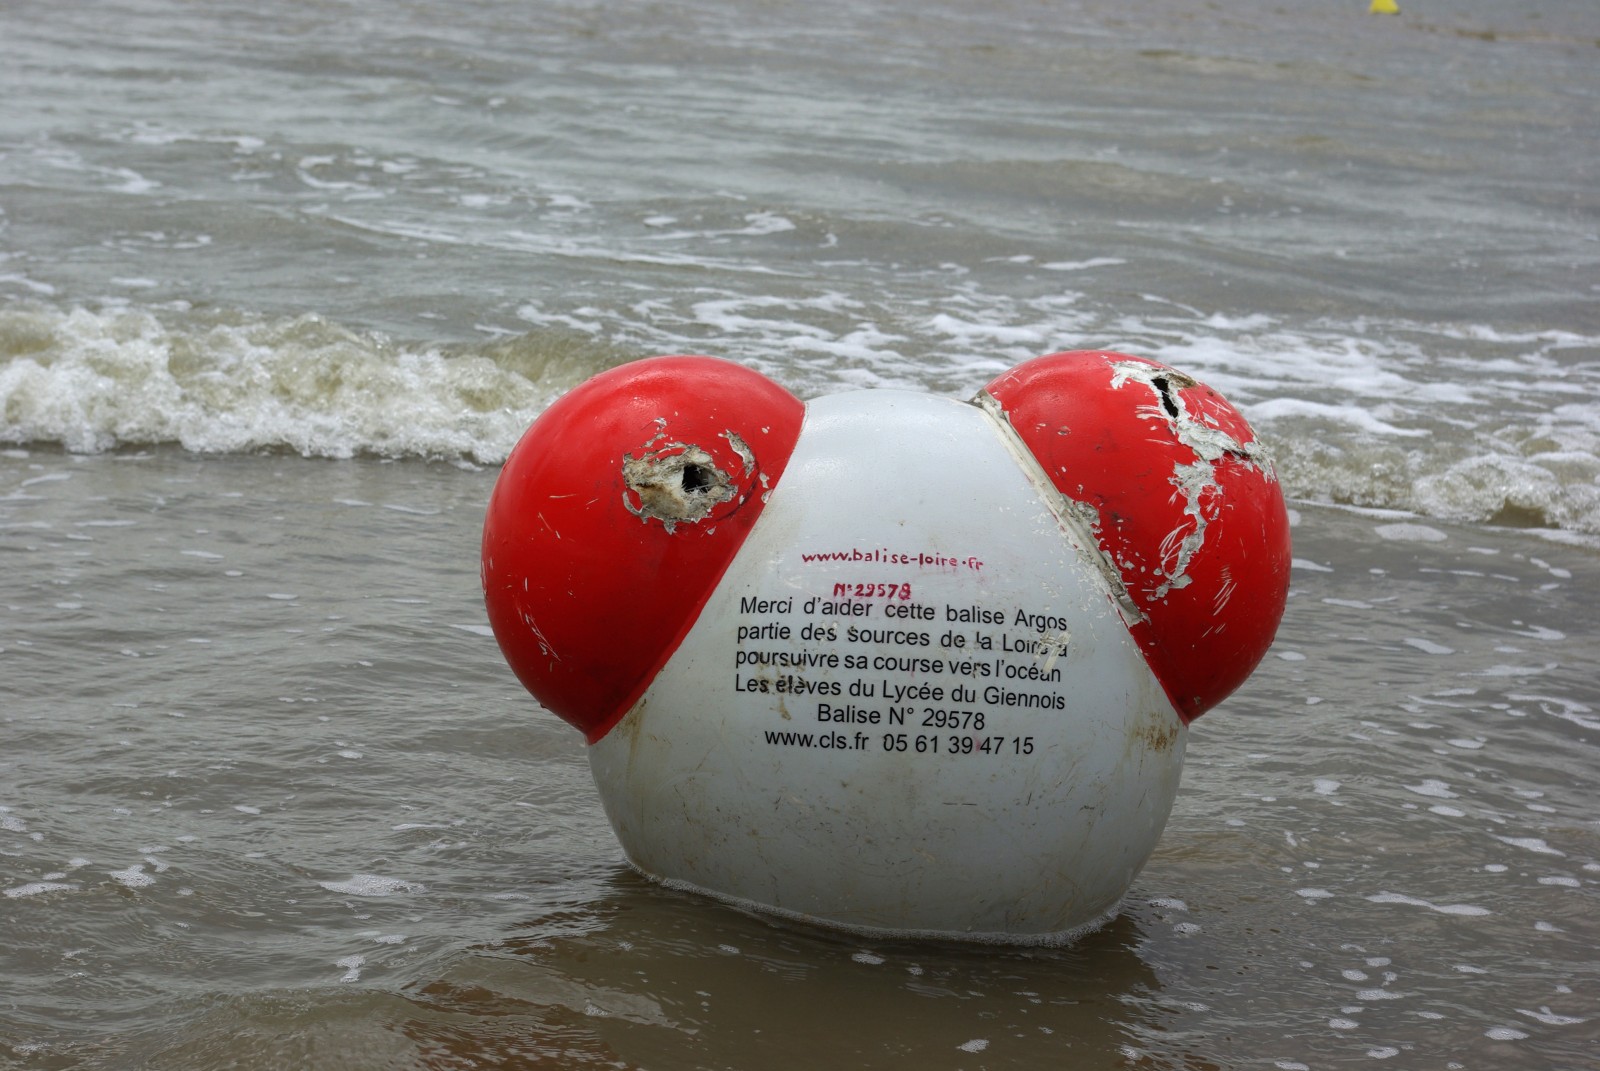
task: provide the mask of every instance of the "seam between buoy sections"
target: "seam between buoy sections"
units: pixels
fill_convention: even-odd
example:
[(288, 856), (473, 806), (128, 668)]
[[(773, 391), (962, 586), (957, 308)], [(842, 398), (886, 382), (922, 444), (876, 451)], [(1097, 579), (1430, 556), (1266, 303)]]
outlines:
[(1002, 404), (986, 390), (981, 390), (970, 402), (984, 414), (1000, 440), (1036, 489), (1070, 540), (1083, 557), (1095, 566), (1114, 604), (1130, 627), (1145, 622), (1146, 617), (1131, 595), (1115, 563), (1095, 535), (1101, 519), (1091, 505), (1070, 498), (1059, 490), (1013, 426)]

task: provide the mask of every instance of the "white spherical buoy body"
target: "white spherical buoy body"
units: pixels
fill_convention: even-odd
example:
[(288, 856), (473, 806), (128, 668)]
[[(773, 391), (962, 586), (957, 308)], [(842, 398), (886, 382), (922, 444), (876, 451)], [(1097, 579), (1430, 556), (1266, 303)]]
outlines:
[[(627, 858), (650, 877), (784, 915), (868, 931), (1012, 941), (1062, 940), (1106, 920), (1154, 849), (1177, 792), (1189, 722), (1239, 683), (1260, 658), (1281, 613), (1288, 562), (1287, 523), (1270, 467), (1232, 409), (1178, 372), (1118, 354), (1057, 355), (999, 378), (973, 403), (902, 391), (861, 391), (800, 404), (755, 374), (703, 357), (640, 362), (537, 421), (498, 484), (485, 534), (484, 574), (492, 624), (514, 668), (539, 699), (585, 732), (596, 786)], [(1268, 596), (1264, 606), (1234, 601), (1244, 575)], [(613, 403), (630, 411), (614, 428), (601, 426)]]
[(591, 765), (610, 819), (630, 859), (647, 874), (788, 913), (872, 929), (995, 935), (1066, 931), (1095, 923), (1112, 910), (1156, 843), (1178, 786), (1186, 729), (1128, 632), (1093, 557), (1049, 505), (994, 422), (977, 407), (933, 396), (874, 390), (813, 401), (780, 487), (675, 654), (620, 723), (590, 749)]

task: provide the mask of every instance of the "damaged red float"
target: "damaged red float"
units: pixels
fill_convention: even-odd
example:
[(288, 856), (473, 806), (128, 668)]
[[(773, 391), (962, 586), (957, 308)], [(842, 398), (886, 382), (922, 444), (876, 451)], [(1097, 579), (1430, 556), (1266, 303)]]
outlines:
[(1155, 846), (1176, 793), (1189, 723), (1241, 685), (1270, 646), (1286, 600), (1290, 558), (1288, 518), (1270, 459), (1244, 419), (1220, 395), (1177, 370), (1128, 354), (1086, 351), (1045, 355), (1000, 375), (969, 402), (903, 391), (861, 391), (802, 402), (766, 377), (733, 363), (699, 355), (652, 358), (606, 371), (567, 393), (533, 423), (506, 463), (490, 500), (483, 539), (483, 579), (490, 622), (508, 662), (536, 700), (583, 732), (603, 805), (630, 862), (653, 879), (799, 919), (875, 932), (1028, 942), (1064, 941), (1107, 920)]

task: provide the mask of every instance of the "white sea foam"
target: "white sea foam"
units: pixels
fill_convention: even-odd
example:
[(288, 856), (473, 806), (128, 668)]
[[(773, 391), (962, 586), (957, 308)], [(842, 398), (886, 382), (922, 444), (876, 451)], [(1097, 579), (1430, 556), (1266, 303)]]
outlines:
[(340, 881), (323, 881), (318, 883), (322, 888), (338, 894), (371, 897), (384, 897), (399, 894), (421, 893), (426, 892), (426, 885), (402, 879), (369, 874), (355, 874), (351, 878)]
[(1512, 837), (1496, 835), (1495, 838), (1509, 845), (1537, 853), (1564, 857), (1565, 853), (1550, 846), (1543, 838), (1527, 837)]
[[(857, 282), (818, 291), (742, 280), (788, 273), (783, 264), (685, 250), (723, 241), (787, 235), (800, 226), (787, 215), (761, 209), (717, 227), (648, 234), (649, 249), (569, 234), (502, 229), (465, 238), (503, 250), (624, 263), (688, 265), (722, 278), (722, 284), (574, 308), (549, 308), (529, 299), (515, 311), (530, 331), (474, 346), (406, 345), (309, 317), (279, 320), (122, 306), (96, 311), (16, 304), (0, 312), (0, 334), (30, 339), (28, 349), (0, 359), (0, 442), (59, 442), (76, 451), (101, 451), (123, 443), (175, 442), (199, 452), (242, 452), (278, 447), (316, 456), (440, 457), (495, 464), (504, 457), (531, 419), (562, 391), (621, 358), (708, 349), (773, 375), (803, 395), (867, 387), (933, 388), (965, 396), (1008, 366), (1042, 352), (1119, 337), (1119, 346), (1173, 364), (1227, 394), (1275, 452), (1278, 474), (1292, 496), (1468, 521), (1500, 519), (1600, 535), (1600, 417), (1587, 402), (1589, 370), (1571, 368), (1564, 352), (1600, 343), (1600, 338), (1474, 338), (1481, 354), (1461, 361), (1451, 328), (1409, 323), (1350, 325), (1279, 321), (1264, 315), (1228, 316), (1140, 297), (1134, 310), (1096, 308), (1079, 293), (984, 292), (956, 265), (936, 296)], [(298, 181), (347, 194), (368, 183), (352, 162), (317, 155), (300, 159)], [(335, 218), (354, 228), (456, 246), (465, 239), (444, 226), (376, 221), (351, 215)], [(1397, 517), (1377, 534), (1395, 540), (1443, 540), (1448, 533), (1423, 521)], [(1115, 257), (1028, 264), (1057, 273), (1117, 267)]]
[(1584, 729), (1600, 731), (1600, 719), (1589, 716), (1593, 713), (1593, 708), (1585, 703), (1559, 696), (1539, 694), (1515, 693), (1507, 696), (1511, 701), (1536, 704), (1545, 714), (1570, 722)]
[(1380, 903), (1391, 903), (1422, 907), (1447, 915), (1464, 916), (1482, 916), (1492, 914), (1488, 909), (1476, 905), (1456, 904), (1439, 904), (1423, 899), (1391, 892), (1381, 892), (1365, 897), (1369, 902)]
[(155, 878), (144, 873), (144, 864), (136, 864), (124, 870), (109, 872), (109, 876), (115, 881), (129, 888), (140, 888), (155, 884)]
[(1537, 666), (1500, 663), (1475, 672), (1471, 675), (1477, 676), (1496, 677), (1508, 677), (1531, 676), (1546, 673), (1559, 667), (1559, 663), (1549, 662)]
[(1558, 1026), (1575, 1025), (1589, 1022), (1588, 1018), (1565, 1015), (1552, 1012), (1549, 1006), (1541, 1006), (1537, 1011), (1522, 1009), (1515, 1009), (1521, 1014), (1547, 1025)]
[(1099, 267), (1106, 267), (1119, 266), (1126, 263), (1124, 259), (1112, 257), (1101, 257), (1077, 261), (1057, 261), (1042, 263), (1040, 267), (1053, 271), (1081, 271)]
[(1428, 434), (1424, 429), (1401, 427), (1378, 418), (1368, 411), (1351, 406), (1304, 399), (1281, 398), (1255, 404), (1250, 410), (1251, 418), (1265, 422), (1292, 422), (1298, 419), (1314, 418), (1324, 422), (1344, 425), (1356, 432), (1401, 438), (1419, 437)]
[(1520, 630), (1513, 630), (1516, 634), (1543, 641), (1558, 641), (1566, 639), (1566, 633), (1560, 630), (1543, 626), (1533, 625)]
[(61, 891), (72, 891), (79, 888), (78, 883), (72, 883), (53, 881), (38, 881), (8, 888), (4, 890), (4, 896), (14, 899)]
[(43, 353), (14, 356), (0, 364), (0, 441), (56, 441), (75, 451), (99, 452), (123, 443), (175, 442), (200, 452), (243, 452), (278, 446), (317, 456), (348, 457), (358, 453), (499, 459), (553, 392), (480, 356), (449, 357), (440, 350), (400, 350), (378, 337), (357, 335), (311, 317), (287, 321), (169, 327), (151, 313), (132, 311), (58, 313), (36, 308), (0, 311), (0, 329), (41, 334), (50, 341)]
[(1398, 523), (1378, 526), (1373, 531), (1382, 538), (1390, 541), (1411, 542), (1441, 542), (1448, 539), (1448, 534), (1431, 526), (1414, 523)]
[(1405, 638), (1402, 642), (1426, 654), (1437, 655), (1449, 655), (1455, 653), (1455, 649), (1423, 638), (1415, 637)]

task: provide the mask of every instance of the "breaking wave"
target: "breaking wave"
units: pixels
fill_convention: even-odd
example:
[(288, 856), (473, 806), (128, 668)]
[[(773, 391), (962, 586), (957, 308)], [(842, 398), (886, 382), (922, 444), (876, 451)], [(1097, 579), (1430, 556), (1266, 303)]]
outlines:
[(1140, 316), (1113, 321), (1058, 297), (977, 307), (970, 294), (958, 315), (932, 299), (876, 304), (840, 297), (796, 299), (730, 296), (695, 301), (653, 322), (626, 308), (589, 310), (581, 322), (524, 308), (525, 333), (475, 344), (408, 344), (310, 316), (283, 318), (129, 308), (61, 310), (32, 302), (0, 308), (0, 442), (54, 444), (79, 453), (164, 443), (207, 454), (285, 450), (311, 457), (381, 456), (498, 464), (534, 417), (563, 391), (605, 368), (654, 352), (710, 352), (750, 364), (804, 395), (891, 386), (968, 396), (1008, 365), (1050, 350), (1097, 346), (1139, 353), (1183, 369), (1226, 394), (1256, 426), (1292, 499), (1415, 512), (1440, 519), (1600, 534), (1600, 410), (1591, 401), (1600, 386), (1600, 339), (1553, 332), (1508, 335), (1487, 328), (1407, 324), (1287, 325), (1260, 315), (1233, 319), (1147, 303)]
[(472, 348), (406, 347), (377, 334), (360, 334), (314, 316), (274, 320), (235, 316), (171, 326), (150, 311), (65, 312), (31, 307), (0, 310), (0, 441), (53, 442), (75, 452), (100, 452), (131, 444), (175, 443), (198, 453), (226, 453), (286, 449), (311, 457), (348, 458), (359, 454), (501, 462), (531, 419), (561, 390), (618, 360), (587, 339), (545, 331)]

